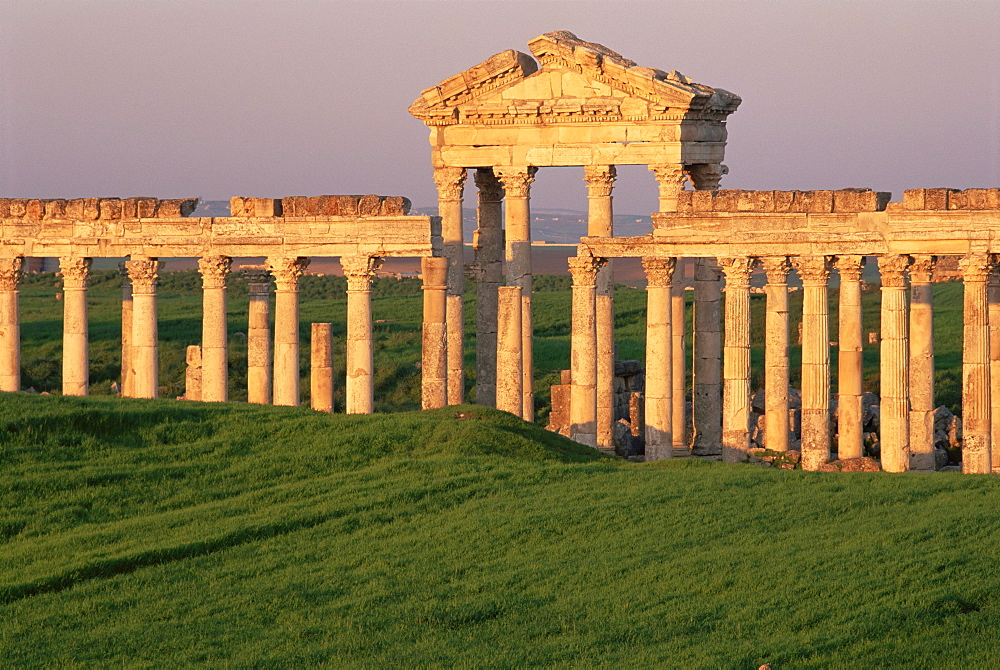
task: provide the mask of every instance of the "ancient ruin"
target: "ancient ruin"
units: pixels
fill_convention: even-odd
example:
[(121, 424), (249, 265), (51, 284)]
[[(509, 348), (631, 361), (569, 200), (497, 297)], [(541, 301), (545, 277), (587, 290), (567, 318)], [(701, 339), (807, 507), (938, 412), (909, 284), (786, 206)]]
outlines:
[[(59, 257), (64, 280), (63, 394), (86, 395), (88, 374), (86, 290), (92, 258), (125, 258), (122, 313), (122, 392), (127, 397), (152, 398), (157, 396), (156, 288), (160, 257), (198, 258), (204, 299), (202, 343), (189, 352), (189, 396), (215, 402), (227, 400), (226, 277), (234, 270), (246, 273), (250, 288), (248, 323), (248, 398), (251, 403), (300, 404), (298, 282), (313, 257), (339, 257), (348, 282), (346, 413), (373, 412), (371, 282), (383, 257), (421, 257), (423, 276), (422, 406), (434, 408), (465, 401), (463, 295), (467, 276), (477, 283), (476, 401), (534, 420), (530, 193), (540, 167), (579, 166), (588, 189), (589, 224), (568, 269), (573, 278), (571, 368), (553, 393), (552, 426), (582, 443), (611, 452), (617, 443), (642, 444), (646, 461), (688, 455), (718, 455), (730, 462), (759, 458), (750, 447), (764, 444), (775, 459), (799, 446), (805, 470), (867, 468), (827, 463), (860, 458), (870, 413), (862, 384), (862, 349), (873, 344), (862, 331), (861, 272), (865, 263), (876, 263), (881, 277), (881, 468), (891, 472), (935, 470), (934, 432), (951, 419), (935, 413), (931, 278), (936, 263), (955, 259), (964, 285), (962, 471), (970, 473), (1000, 472), (1000, 370), (1000, 295), (1000, 189), (911, 189), (898, 201), (869, 189), (794, 191), (721, 191), (727, 118), (741, 103), (733, 93), (695, 83), (680, 73), (643, 67), (601, 45), (555, 31), (529, 41), (530, 54), (507, 50), (422, 92), (409, 111), (430, 128), (431, 157), (439, 196), (439, 217), (411, 216), (406, 198), (370, 195), (232, 199), (230, 217), (192, 218), (195, 200), (90, 198), (74, 200), (0, 199), (0, 391), (20, 390), (20, 352), (17, 283), (26, 257)], [(641, 258), (647, 281), (646, 366), (614, 360), (613, 259)], [(612, 199), (617, 165), (648, 165), (660, 188), (650, 236), (614, 237)], [(766, 339), (763, 394), (754, 401), (751, 388), (750, 279), (755, 270), (766, 274)], [(334, 410), (330, 324), (312, 324), (312, 404), (319, 411)], [(796, 272), (803, 286), (801, 395), (790, 393), (788, 277)], [(463, 266), (462, 203), (469, 169), (479, 192), (474, 264)], [(689, 260), (694, 261), (694, 323), (685, 324), (685, 290), (674, 271)], [(839, 321), (832, 331), (828, 311), (829, 277), (839, 274)], [(686, 398), (685, 339), (693, 340), (692, 395)], [(838, 388), (831, 389), (830, 341), (838, 347)], [(267, 257), (264, 266), (231, 267), (233, 257)], [(832, 399), (836, 401), (837, 444), (831, 439)], [(270, 294), (274, 281), (273, 334)]]

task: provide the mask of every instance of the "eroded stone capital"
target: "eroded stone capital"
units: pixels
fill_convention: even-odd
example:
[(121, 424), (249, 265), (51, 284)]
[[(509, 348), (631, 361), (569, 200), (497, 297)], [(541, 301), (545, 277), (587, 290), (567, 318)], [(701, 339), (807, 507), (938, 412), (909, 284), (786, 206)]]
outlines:
[(118, 268), (122, 281), (122, 287), (125, 289), (131, 289), (132, 284), (128, 272), (126, 265), (126, 261), (122, 261), (118, 263)]
[(793, 265), (798, 272), (804, 284), (821, 285), (826, 285), (833, 266), (834, 257), (830, 256), (798, 256), (793, 258)]
[(981, 253), (972, 253), (964, 256), (958, 262), (959, 268), (963, 276), (963, 281), (968, 282), (986, 282), (995, 265), (995, 258), (993, 254)]
[(916, 255), (911, 257), (912, 261), (909, 268), (909, 272), (911, 283), (926, 284), (931, 283), (936, 262), (937, 257), (932, 255)]
[(764, 269), (769, 284), (776, 285), (787, 284), (787, 278), (789, 273), (792, 269), (792, 265), (788, 257), (783, 256), (777, 257), (762, 257), (760, 261)]
[(909, 255), (901, 254), (891, 254), (878, 257), (878, 265), (880, 273), (882, 286), (889, 288), (905, 288), (906, 284), (906, 272), (912, 260)]
[(479, 199), (480, 203), (494, 203), (502, 201), (504, 194), (504, 190), (500, 181), (494, 173), (493, 168), (477, 168), (474, 174), (474, 180), (479, 192)]
[(758, 259), (751, 257), (719, 257), (718, 262), (726, 278), (727, 286), (732, 287), (745, 287), (749, 286), (749, 280)]
[(383, 259), (379, 257), (361, 256), (357, 257), (345, 257), (340, 259), (341, 263), (348, 285), (348, 291), (370, 291), (371, 285), (377, 269), (381, 266)]
[(241, 266), (240, 270), (246, 280), (248, 288), (248, 293), (253, 296), (265, 296), (269, 293), (271, 282), (271, 275), (265, 266)]
[(676, 258), (672, 257), (663, 258), (649, 257), (642, 257), (642, 263), (647, 280), (647, 287), (652, 287), (669, 288), (672, 284), (672, 279), (676, 264)]
[(310, 262), (310, 259), (301, 257), (286, 258), (283, 257), (279, 258), (267, 258), (267, 267), (275, 280), (276, 286), (278, 291), (287, 291), (294, 292), (298, 290), (298, 286), (299, 280), (304, 273)]
[(464, 187), (467, 176), (467, 172), (466, 168), (458, 167), (438, 167), (434, 169), (434, 178), (438, 191), (440, 200), (458, 200), (462, 199)]
[(129, 260), (125, 263), (127, 271), (133, 287), (133, 292), (139, 294), (148, 294), (155, 293), (160, 262), (156, 260), (146, 259), (139, 259), (135, 260)]
[(840, 276), (841, 281), (849, 281), (856, 282), (861, 281), (865, 260), (864, 256), (858, 255), (845, 255), (836, 257), (835, 266)]
[(199, 259), (198, 264), (199, 271), (202, 275), (203, 283), (203, 288), (207, 289), (212, 288), (225, 288), (226, 280), (231, 268), (231, 258), (224, 256), (212, 256)]
[(495, 167), (494, 172), (503, 185), (506, 197), (527, 198), (530, 196), (530, 187), (538, 168), (531, 166), (524, 167)]
[(612, 192), (617, 173), (614, 165), (588, 165), (584, 167), (585, 176), (583, 180), (587, 183), (588, 193), (588, 197), (594, 198), (601, 197), (609, 197)]
[(82, 289), (86, 287), (89, 276), (92, 263), (92, 259), (83, 257), (62, 257), (60, 260), (60, 273), (63, 278), (63, 289)]
[(23, 262), (23, 257), (19, 256), (11, 258), (4, 258), (0, 259), (0, 291), (12, 291), (17, 290), (17, 284), (22, 274)]
[(599, 269), (606, 264), (607, 259), (589, 256), (577, 256), (568, 258), (569, 271), (573, 280), (573, 286), (583, 287), (594, 286), (596, 281), (596, 276)]
[(690, 177), (696, 190), (718, 190), (722, 177), (730, 172), (725, 164), (693, 164), (686, 167), (686, 171)]

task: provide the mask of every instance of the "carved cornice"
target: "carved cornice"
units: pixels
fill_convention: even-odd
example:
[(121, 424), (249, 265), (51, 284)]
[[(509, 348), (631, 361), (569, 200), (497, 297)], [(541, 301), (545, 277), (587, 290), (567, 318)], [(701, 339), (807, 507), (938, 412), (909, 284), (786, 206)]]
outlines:
[(966, 255), (959, 259), (958, 264), (963, 276), (963, 281), (968, 282), (986, 282), (995, 265), (995, 258), (993, 254), (979, 253), (973, 253)]
[(906, 288), (906, 272), (912, 260), (909, 255), (893, 254), (878, 257), (878, 265), (880, 273), (882, 286), (886, 288)]
[(616, 177), (616, 167), (613, 165), (608, 166), (598, 165), (588, 165), (584, 167), (585, 176), (584, 179), (588, 186), (588, 197), (595, 198), (599, 197), (603, 198), (611, 195)]
[(225, 289), (226, 279), (230, 271), (231, 265), (231, 258), (224, 256), (201, 257), (198, 262), (199, 271), (202, 275), (204, 289), (219, 288)]
[(274, 278), (277, 290), (283, 292), (297, 292), (299, 280), (304, 273), (310, 262), (309, 258), (298, 257), (286, 258), (267, 258), (267, 267)]
[(685, 166), (685, 170), (689, 175), (696, 190), (718, 190), (720, 184), (721, 178), (729, 172), (728, 166), (721, 164), (694, 164)]
[(798, 256), (793, 258), (792, 262), (804, 284), (821, 285), (825, 286), (828, 281), (831, 270), (832, 270), (834, 257), (830, 256)]
[(642, 257), (642, 263), (647, 280), (647, 287), (669, 288), (672, 284), (672, 279), (676, 265), (676, 258), (670, 257), (668, 258)]
[(381, 266), (383, 259), (378, 257), (359, 256), (361, 257), (344, 257), (340, 259), (347, 282), (349, 292), (359, 291), (364, 292), (370, 291), (371, 285), (377, 269)]
[(160, 262), (155, 260), (129, 260), (125, 263), (127, 271), (133, 287), (133, 294), (155, 294)]
[(752, 257), (720, 257), (718, 262), (726, 278), (727, 287), (748, 287), (751, 274), (758, 260)]
[(774, 285), (782, 285), (787, 284), (787, 279), (788, 275), (792, 269), (792, 265), (788, 257), (782, 256), (777, 257), (762, 257), (760, 261), (764, 269), (769, 284)]
[(23, 257), (19, 256), (11, 258), (0, 258), (0, 291), (16, 291), (18, 282), (22, 274), (23, 261)]
[(526, 167), (495, 167), (494, 171), (503, 186), (507, 198), (528, 198), (530, 195), (530, 187), (538, 168), (531, 166)]
[(460, 167), (436, 167), (434, 170), (434, 178), (437, 188), (439, 196), (439, 200), (461, 200), (463, 196), (464, 184), (467, 178), (467, 169)]
[(474, 174), (474, 180), (479, 192), (479, 201), (481, 204), (501, 202), (504, 196), (504, 191), (503, 187), (492, 168), (477, 168)]
[(937, 258), (932, 255), (914, 255), (909, 269), (911, 283), (922, 284), (926, 284), (931, 283)]
[(92, 262), (92, 258), (80, 257), (65, 257), (60, 259), (60, 273), (63, 278), (63, 288), (71, 290), (76, 289), (86, 289)]
[(865, 267), (865, 260), (864, 256), (858, 255), (845, 255), (836, 257), (835, 266), (840, 276), (841, 281), (847, 281), (856, 282), (861, 281), (864, 267)]
[(608, 259), (589, 256), (578, 256), (568, 258), (569, 271), (572, 277), (574, 287), (591, 287), (595, 285), (597, 272), (606, 263)]

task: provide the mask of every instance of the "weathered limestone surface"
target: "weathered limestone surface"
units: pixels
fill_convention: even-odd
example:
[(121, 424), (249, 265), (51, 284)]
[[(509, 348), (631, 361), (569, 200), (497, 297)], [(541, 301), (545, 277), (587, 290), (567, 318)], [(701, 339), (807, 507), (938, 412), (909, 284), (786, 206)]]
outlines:
[(0, 391), (20, 391), (20, 335), (18, 282), (23, 268), (23, 257), (0, 258)]
[[(614, 421), (613, 397), (614, 363), (615, 359), (613, 291), (614, 279), (613, 264), (609, 260), (598, 270), (596, 285), (597, 389), (597, 443), (603, 449), (613, 448), (612, 425)], [(616, 175), (615, 166), (586, 166), (584, 171), (588, 192), (588, 236), (613, 237), (613, 202), (612, 191)]]
[(746, 459), (749, 448), (750, 386), (750, 275), (756, 262), (755, 258), (741, 257), (718, 259), (726, 278), (724, 367), (722, 455), (725, 462), (738, 462)]
[(328, 323), (311, 323), (311, 368), (310, 403), (313, 410), (325, 412), (333, 412), (333, 400), (334, 390), (333, 367), (332, 324)]
[(464, 309), (463, 300), (464, 292), (462, 210), (464, 184), (468, 175), (466, 168), (440, 167), (435, 169), (434, 176), (438, 192), (438, 208), (442, 223), (442, 233), (445, 255), (448, 261), (447, 294), (447, 382), (448, 404), (461, 404), (464, 399)]
[(862, 339), (863, 317), (861, 298), (862, 271), (865, 261), (863, 256), (853, 255), (838, 256), (835, 264), (840, 276), (839, 300), (838, 367), (838, 460), (855, 459), (863, 456), (863, 414), (862, 403), (863, 381), (863, 344)]
[(423, 279), (422, 379), (422, 409), (442, 408), (448, 404), (448, 345), (446, 316), (447, 312), (446, 292), (447, 288), (449, 258), (422, 258), (421, 263)]
[(373, 385), (374, 355), (372, 339), (371, 286), (377, 268), (381, 265), (382, 259), (375, 257), (340, 258), (348, 285), (347, 292), (347, 333), (346, 356), (347, 373), (346, 388), (346, 410), (348, 414), (371, 414), (374, 410), (374, 389)]
[(502, 264), (504, 256), (504, 235), (502, 227), (502, 212), (503, 188), (491, 168), (478, 168), (473, 175), (479, 192), (478, 207), (478, 227), (474, 235), (473, 244), (475, 255), (474, 271), (477, 279), (477, 317), (476, 355), (477, 367), (476, 403), (496, 407), (497, 361), (497, 290), (502, 280)]
[(910, 281), (910, 316), (909, 337), (910, 359), (910, 469), (920, 471), (933, 471), (936, 466), (934, 450), (935, 446), (935, 432), (933, 315), (932, 278), (936, 257), (929, 255), (915, 255), (909, 269)]
[(0, 219), (21, 219), (29, 221), (113, 221), (126, 219), (144, 219), (188, 217), (197, 208), (198, 198), (172, 199), (162, 199), (146, 197), (127, 198), (30, 199), (12, 198), (0, 198)]
[(299, 302), (298, 297), (299, 281), (309, 263), (308, 258), (292, 258), (275, 257), (267, 259), (267, 266), (276, 283), (275, 302), (273, 363), (273, 379), (272, 388), (274, 405), (298, 406), (300, 402)]
[(830, 459), (830, 381), (829, 326), (827, 284), (831, 267), (831, 258), (823, 256), (795, 257), (795, 266), (799, 273), (803, 284), (802, 406), (801, 450), (803, 470), (817, 470)]
[(672, 278), (676, 265), (676, 259), (653, 259), (643, 259), (647, 282), (646, 377), (645, 382), (645, 457), (647, 461), (671, 458), (674, 450), (673, 429), (673, 330), (672, 326), (673, 308), (671, 301)]
[(761, 258), (767, 279), (765, 317), (765, 438), (767, 450), (785, 453), (789, 448), (789, 328), (787, 277), (792, 267), (786, 256)]
[(496, 408), (521, 417), (523, 408), (522, 373), (523, 358), (521, 346), (522, 342), (522, 325), (521, 321), (522, 311), (521, 288), (517, 286), (504, 286), (498, 288), (498, 324)]
[(691, 451), (696, 455), (721, 455), (722, 424), (721, 381), (721, 334), (720, 330), (721, 314), (721, 271), (714, 259), (699, 258), (695, 265), (694, 312), (694, 324), (693, 409), (694, 431)]
[(910, 468), (909, 421), (909, 355), (907, 324), (906, 271), (912, 259), (905, 255), (888, 255), (879, 258), (882, 287), (881, 320), (881, 408), (880, 412), (881, 434), (880, 438), (882, 467), (887, 472), (905, 472)]
[(962, 469), (963, 473), (983, 474), (992, 472), (990, 397), (989, 329), (987, 283), (995, 262), (991, 254), (967, 254), (960, 262), (965, 287), (964, 298), (963, 381), (962, 414), (964, 435)]
[(142, 398), (156, 398), (158, 394), (158, 338), (156, 296), (156, 283), (158, 278), (159, 262), (154, 259), (136, 258), (125, 262), (132, 286), (133, 304), (131, 357), (133, 382), (132, 389), (133, 397)]
[(256, 404), (270, 404), (272, 399), (272, 367), (270, 317), (270, 295), (271, 277), (265, 266), (241, 266), (247, 282), (249, 303), (247, 341), (248, 369), (247, 381), (248, 385), (248, 402)]
[(203, 401), (203, 369), (202, 348), (198, 345), (190, 345), (186, 348), (185, 365), (185, 392), (182, 399), (192, 401)]
[(598, 427), (599, 411), (597, 389), (599, 381), (599, 368), (596, 314), (596, 282), (603, 260), (591, 257), (575, 257), (569, 259), (569, 270), (573, 278), (572, 299), (570, 434), (574, 440), (586, 445), (608, 449), (606, 445), (599, 445)]
[(133, 307), (132, 286), (125, 263), (123, 262), (118, 265), (122, 278), (121, 361), (121, 396), (128, 397), (133, 397), (133, 372), (131, 347), (132, 339)]
[(228, 400), (228, 346), (226, 280), (231, 266), (231, 258), (222, 256), (199, 258), (199, 268), (203, 282), (202, 386), (202, 400), (210, 402), (224, 402)]
[(87, 284), (92, 260), (88, 258), (66, 257), (60, 259), (60, 271), (63, 277), (63, 297), (64, 309), (63, 332), (63, 381), (62, 385), (63, 395), (87, 396), (89, 387)]

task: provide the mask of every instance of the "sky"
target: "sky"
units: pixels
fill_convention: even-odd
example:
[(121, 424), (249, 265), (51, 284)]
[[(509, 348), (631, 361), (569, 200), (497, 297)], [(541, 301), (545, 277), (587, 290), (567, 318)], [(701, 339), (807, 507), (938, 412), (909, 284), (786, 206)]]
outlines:
[[(0, 197), (158, 196), (226, 200), (235, 195), (269, 197), (347, 193), (406, 195), (420, 208), (436, 204), (427, 128), (406, 111), (421, 90), (511, 47), (529, 53), (527, 41), (544, 32), (569, 29), (582, 39), (601, 43), (644, 66), (679, 71), (698, 82), (736, 92), (744, 102), (730, 118), (724, 188), (793, 189), (864, 187), (892, 191), (897, 201), (906, 187), (1000, 187), (1000, 0), (810, 1), (523, 1), (117, 0), (1, 0), (0, 5)], [(587, 209), (581, 168), (540, 169), (532, 188), (532, 207)], [(655, 180), (643, 166), (620, 167), (615, 192), (616, 213), (645, 214), (657, 209)], [(475, 202), (474, 187), (466, 187), (468, 205)]]

